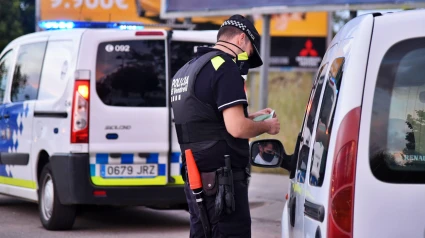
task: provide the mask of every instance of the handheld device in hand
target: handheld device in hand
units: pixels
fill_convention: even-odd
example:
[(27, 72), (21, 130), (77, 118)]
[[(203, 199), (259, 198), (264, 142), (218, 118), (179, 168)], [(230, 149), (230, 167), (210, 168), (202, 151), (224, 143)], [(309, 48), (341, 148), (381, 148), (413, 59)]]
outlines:
[(262, 121), (273, 118), (274, 116), (275, 111), (274, 110), (269, 114), (267, 114), (258, 116), (253, 119), (255, 121)]

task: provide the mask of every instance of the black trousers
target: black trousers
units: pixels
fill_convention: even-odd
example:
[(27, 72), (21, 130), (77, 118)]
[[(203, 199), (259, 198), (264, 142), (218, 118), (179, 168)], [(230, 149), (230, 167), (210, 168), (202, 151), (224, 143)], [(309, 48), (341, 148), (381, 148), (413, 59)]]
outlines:
[[(215, 195), (211, 196), (206, 196), (204, 193), (204, 205), (207, 211), (211, 227), (211, 237), (216, 238), (251, 238), (251, 221), (248, 198), (248, 189), (247, 180), (242, 181), (234, 181), (235, 212), (227, 216), (224, 210), (219, 217), (215, 216)], [(190, 238), (203, 238), (205, 237), (201, 221), (199, 218), (199, 210), (194, 196), (188, 184), (186, 184), (185, 187), (186, 198), (189, 206), (190, 220)]]

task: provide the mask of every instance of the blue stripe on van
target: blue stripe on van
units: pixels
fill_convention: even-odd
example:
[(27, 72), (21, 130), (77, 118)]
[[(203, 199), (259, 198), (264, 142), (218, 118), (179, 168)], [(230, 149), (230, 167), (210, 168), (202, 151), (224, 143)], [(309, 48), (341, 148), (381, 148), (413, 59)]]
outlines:
[(159, 164), (158, 167), (158, 176), (165, 176), (166, 174), (166, 165), (164, 164)]
[(90, 176), (92, 177), (96, 176), (96, 165), (94, 164), (90, 164)]
[(96, 164), (108, 164), (108, 160), (109, 156), (108, 154), (96, 154)]
[(133, 164), (134, 159), (132, 158), (134, 158), (134, 154), (122, 154), (121, 157), (121, 164)]
[(151, 153), (147, 158), (146, 162), (149, 163), (158, 163), (159, 158), (159, 154), (157, 153)]
[(180, 154), (182, 153), (178, 152), (174, 152), (173, 154), (172, 152), (171, 159), (171, 163), (179, 163), (180, 161)]

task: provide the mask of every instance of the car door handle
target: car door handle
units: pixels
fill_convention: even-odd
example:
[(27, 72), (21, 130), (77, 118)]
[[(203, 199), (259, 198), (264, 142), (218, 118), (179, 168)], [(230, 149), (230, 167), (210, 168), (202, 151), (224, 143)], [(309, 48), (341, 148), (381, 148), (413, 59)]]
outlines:
[(11, 117), (10, 116), (9, 114), (5, 114), (4, 113), (3, 118), (7, 119)]
[(325, 209), (323, 205), (319, 205), (308, 201), (309, 200), (305, 200), (304, 207), (304, 214), (309, 217), (320, 222), (323, 222), (325, 214)]

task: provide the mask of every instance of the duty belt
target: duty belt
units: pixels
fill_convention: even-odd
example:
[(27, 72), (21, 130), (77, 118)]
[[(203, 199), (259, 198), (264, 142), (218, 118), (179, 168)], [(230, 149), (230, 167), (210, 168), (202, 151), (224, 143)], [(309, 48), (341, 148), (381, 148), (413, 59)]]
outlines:
[[(239, 170), (237, 171), (233, 171), (233, 180), (236, 181), (243, 181), (247, 179), (249, 179), (247, 178), (251, 176), (250, 175), (247, 171)], [(186, 170), (186, 178), (188, 177), (187, 174), (187, 167)], [(189, 179), (186, 179), (186, 182), (188, 182), (187, 180)], [(216, 172), (215, 170), (214, 172)]]

